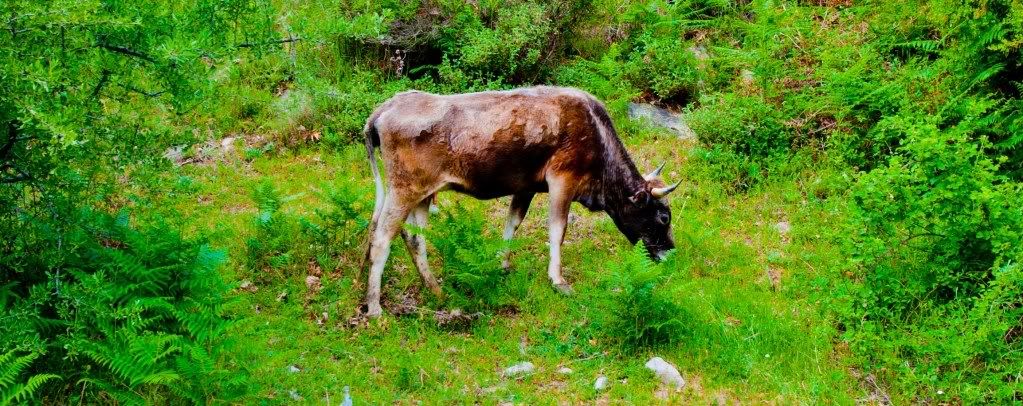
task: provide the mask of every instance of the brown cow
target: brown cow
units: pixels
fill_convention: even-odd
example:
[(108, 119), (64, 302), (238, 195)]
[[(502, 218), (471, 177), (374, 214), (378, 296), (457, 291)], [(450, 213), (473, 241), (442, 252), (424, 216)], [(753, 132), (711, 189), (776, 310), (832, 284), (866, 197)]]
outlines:
[[(645, 177), (639, 173), (619, 139), (604, 106), (592, 96), (575, 88), (540, 87), (451, 95), (438, 95), (415, 91), (399, 93), (375, 110), (365, 125), (366, 147), (376, 186), (376, 200), (370, 230), (371, 242), (367, 254), (371, 262), (367, 296), (367, 315), (379, 317), (381, 280), (391, 241), (405, 222), (425, 227), (431, 196), (440, 190), (454, 190), (482, 199), (513, 196), (503, 238), (510, 239), (525, 215), (535, 193), (549, 192), (550, 259), (547, 273), (555, 287), (567, 294), (571, 289), (561, 274), (561, 250), (570, 204), (575, 200), (592, 211), (605, 211), (632, 244), (641, 239), (655, 260), (675, 246), (670, 231), (671, 213), (664, 197), (679, 185), (667, 186), (657, 178), (661, 168)], [(401, 233), (425, 284), (440, 297), (440, 287), (428, 268), (425, 243), (421, 235)], [(386, 195), (373, 150), (379, 146), (386, 169), (388, 188)], [(508, 265), (508, 253), (504, 252), (504, 264)]]

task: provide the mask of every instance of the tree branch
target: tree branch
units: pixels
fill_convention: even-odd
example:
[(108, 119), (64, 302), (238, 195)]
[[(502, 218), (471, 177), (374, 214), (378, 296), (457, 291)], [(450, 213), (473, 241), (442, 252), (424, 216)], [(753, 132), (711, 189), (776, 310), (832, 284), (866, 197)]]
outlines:
[(133, 92), (149, 97), (157, 97), (168, 92), (165, 90), (154, 92), (149, 92), (135, 87), (130, 85), (120, 84), (120, 86), (129, 91)]
[(269, 45), (281, 44), (302, 41), (302, 38), (296, 37), (290, 37), (282, 39), (264, 42), (247, 42), (236, 45), (237, 48), (248, 48)]
[(101, 77), (99, 81), (93, 90), (91, 94), (91, 98), (94, 99), (98, 96), (100, 92), (107, 82), (111, 73), (108, 69), (103, 69), (101, 73)]
[(156, 63), (156, 60), (150, 56), (144, 53), (129, 48), (118, 46), (102, 43), (101, 43), (96, 46), (117, 53), (141, 59), (148, 62), (152, 63)]

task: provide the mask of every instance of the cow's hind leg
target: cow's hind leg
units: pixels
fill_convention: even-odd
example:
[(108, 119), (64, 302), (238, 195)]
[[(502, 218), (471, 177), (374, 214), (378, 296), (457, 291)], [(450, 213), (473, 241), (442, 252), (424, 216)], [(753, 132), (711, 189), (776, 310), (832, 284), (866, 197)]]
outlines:
[(502, 267), (507, 270), (511, 267), (510, 258), (511, 251), (510, 242), (513, 237), (515, 232), (523, 220), (527, 212), (532, 199), (535, 195), (532, 193), (515, 194), (512, 198), (507, 219), (505, 225), (503, 236), (506, 245), (502, 254)]
[(572, 294), (571, 286), (562, 278), (561, 249), (567, 224), (570, 206), (572, 201), (567, 184), (563, 179), (548, 178), (550, 206), (549, 211), (549, 242), (550, 256), (548, 270), (548, 275), (556, 289), (563, 294)]
[[(443, 299), (443, 293), (436, 279), (429, 269), (425, 239), (420, 230), (410, 233), (409, 230), (402, 230), (401, 234), (405, 242), (406, 246), (421, 277), (424, 283), (434, 294), (438, 298)], [(426, 227), (432, 195), (423, 200), (413, 209), (406, 222), (421, 229)]]
[(401, 230), (402, 224), (414, 207), (422, 199), (404, 199), (396, 195), (393, 187), (384, 200), (376, 226), (373, 232), (369, 253), (371, 263), (367, 291), (367, 317), (378, 317), (383, 313), (380, 303), (382, 276), (385, 265), (390, 252), (390, 244), (395, 235)]

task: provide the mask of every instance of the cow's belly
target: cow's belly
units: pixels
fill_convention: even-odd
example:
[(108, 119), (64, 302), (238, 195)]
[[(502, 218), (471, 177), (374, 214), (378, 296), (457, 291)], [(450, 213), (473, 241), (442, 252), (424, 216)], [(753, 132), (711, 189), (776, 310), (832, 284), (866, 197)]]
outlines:
[(481, 199), (492, 199), (527, 192), (538, 193), (547, 191), (547, 185), (545, 179), (545, 170), (549, 154), (545, 153), (532, 154), (521, 151), (516, 154), (487, 154), (483, 157), (477, 156), (461, 159), (452, 169), (448, 188)]
[(468, 195), (481, 200), (488, 200), (527, 192), (534, 193), (538, 193), (547, 192), (547, 184), (544, 182), (536, 182), (532, 183), (524, 183), (516, 185), (502, 184), (497, 183), (489, 184), (475, 183), (470, 185), (461, 183), (449, 183), (447, 189)]

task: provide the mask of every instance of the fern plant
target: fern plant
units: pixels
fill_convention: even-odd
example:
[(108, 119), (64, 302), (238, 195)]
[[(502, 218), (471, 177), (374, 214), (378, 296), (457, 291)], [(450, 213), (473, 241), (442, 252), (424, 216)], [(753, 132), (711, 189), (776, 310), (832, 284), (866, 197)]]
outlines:
[(41, 374), (33, 375), (23, 379), (23, 375), (25, 371), (39, 355), (38, 353), (30, 353), (20, 356), (16, 355), (13, 350), (0, 355), (0, 406), (22, 403), (31, 399), (41, 386), (47, 382), (59, 378), (56, 374)]
[(246, 371), (229, 367), (238, 348), (228, 337), (234, 322), (224, 314), (229, 288), (217, 271), (226, 259), (225, 252), (212, 249), (200, 240), (188, 240), (162, 222), (143, 231), (130, 227), (125, 216), (95, 230), (102, 235), (98, 244), (88, 245), (72, 273), (75, 281), (64, 288), (62, 294), (66, 299), (57, 304), (61, 318), (65, 320), (67, 333), (57, 338), (55, 344), (66, 351), (67, 364), (86, 394), (85, 402), (99, 392), (118, 401), (131, 404), (159, 402), (182, 399), (195, 403), (235, 399), (249, 391)]
[(605, 335), (629, 349), (671, 342), (678, 337), (683, 327), (681, 317), (683, 310), (665, 291), (663, 286), (668, 276), (663, 266), (654, 263), (650, 258), (644, 245), (639, 242), (624, 257), (611, 261), (607, 265), (611, 270), (608, 278), (605, 282), (606, 291), (610, 293), (605, 300), (603, 326)]
[(332, 259), (339, 255), (354, 253), (353, 249), (360, 244), (362, 234), (366, 229), (369, 223), (365, 216), (366, 208), (366, 203), (363, 198), (364, 194), (350, 185), (345, 184), (327, 192), (328, 209), (315, 209), (315, 219), (301, 218), (300, 223), (302, 231), (311, 240), (315, 257), (321, 266), (325, 267), (337, 265)]
[(501, 238), (487, 233), (484, 219), (477, 214), (470, 212), (460, 205), (456, 205), (449, 211), (442, 213), (436, 223), (431, 225), (426, 231), (428, 240), (436, 247), (443, 261), (443, 276), (451, 305), (465, 308), (469, 311), (491, 310), (515, 305), (518, 300), (525, 296), (528, 282), (526, 273), (514, 271), (508, 275), (502, 268), (500, 252), (509, 246)]
[(292, 262), (293, 253), (290, 244), (292, 236), (289, 232), (293, 222), (280, 211), (284, 201), (277, 190), (268, 180), (264, 180), (253, 189), (252, 195), (259, 209), (255, 222), (255, 234), (247, 240), (247, 262), (250, 269), (257, 272), (269, 269), (280, 270)]

